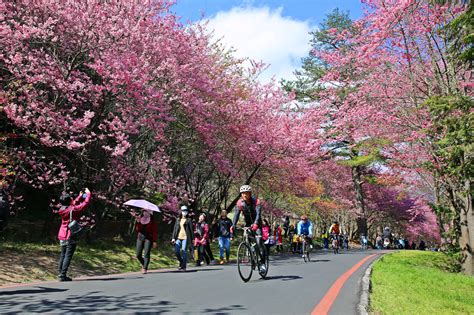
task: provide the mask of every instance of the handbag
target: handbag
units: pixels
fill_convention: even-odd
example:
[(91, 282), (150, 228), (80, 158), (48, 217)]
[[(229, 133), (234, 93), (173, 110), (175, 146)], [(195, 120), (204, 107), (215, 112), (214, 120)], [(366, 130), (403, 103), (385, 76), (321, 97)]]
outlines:
[(269, 237), (265, 242), (265, 244), (272, 245), (276, 244), (275, 243), (275, 241), (274, 236), (269, 236)]
[(70, 232), (70, 237), (78, 237), (83, 228), (76, 220), (72, 220), (72, 214), (73, 210), (71, 210), (70, 213), (70, 223), (68, 224), (68, 228)]

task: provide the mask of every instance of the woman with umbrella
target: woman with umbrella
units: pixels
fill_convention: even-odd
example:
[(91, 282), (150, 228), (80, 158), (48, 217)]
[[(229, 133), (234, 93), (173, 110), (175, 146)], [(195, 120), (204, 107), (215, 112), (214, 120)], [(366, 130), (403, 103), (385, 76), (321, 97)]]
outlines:
[(124, 204), (142, 209), (140, 214), (134, 211), (130, 214), (136, 218), (135, 229), (137, 233), (136, 252), (136, 256), (142, 267), (142, 273), (146, 275), (150, 260), (151, 248), (157, 248), (157, 229), (155, 221), (153, 217), (153, 211), (159, 212), (159, 208), (155, 205), (145, 200), (130, 200)]
[(142, 268), (142, 273), (146, 275), (150, 260), (151, 248), (157, 248), (157, 231), (156, 224), (153, 217), (152, 212), (147, 210), (143, 210), (139, 215), (135, 213), (134, 215), (136, 218), (135, 228), (137, 232), (136, 253), (137, 258), (141, 264)]

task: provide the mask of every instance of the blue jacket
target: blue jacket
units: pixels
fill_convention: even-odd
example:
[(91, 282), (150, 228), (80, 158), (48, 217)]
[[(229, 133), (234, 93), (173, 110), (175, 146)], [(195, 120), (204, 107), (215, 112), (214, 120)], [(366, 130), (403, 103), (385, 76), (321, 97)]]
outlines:
[(297, 234), (300, 235), (302, 234), (312, 236), (313, 226), (312, 222), (308, 220), (307, 219), (306, 223), (301, 220), (301, 221), (298, 222), (297, 227)]

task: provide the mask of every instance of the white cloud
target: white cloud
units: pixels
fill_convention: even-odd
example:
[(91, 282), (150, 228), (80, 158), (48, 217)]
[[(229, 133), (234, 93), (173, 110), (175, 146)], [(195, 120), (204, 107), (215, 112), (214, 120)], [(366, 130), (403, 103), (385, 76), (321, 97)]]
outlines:
[(267, 83), (273, 75), (278, 81), (282, 78), (293, 78), (293, 71), (300, 66), (300, 59), (308, 54), (310, 48), (309, 43), (310, 37), (309, 33), (312, 29), (309, 22), (282, 16), (282, 7), (272, 10), (268, 7), (235, 7), (228, 11), (220, 11), (209, 19), (208, 29), (214, 30), (215, 37), (222, 38), (223, 43), (228, 47), (232, 47), (236, 50), (235, 57), (247, 57), (256, 61), (262, 61), (270, 66), (261, 75), (260, 80)]

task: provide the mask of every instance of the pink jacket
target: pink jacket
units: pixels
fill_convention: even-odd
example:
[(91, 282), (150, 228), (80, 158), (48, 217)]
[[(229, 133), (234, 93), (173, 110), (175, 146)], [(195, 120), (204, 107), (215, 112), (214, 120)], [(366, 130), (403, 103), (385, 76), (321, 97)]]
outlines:
[(262, 226), (262, 237), (263, 241), (265, 241), (269, 239), (270, 233), (270, 228), (267, 224), (267, 226)]
[[(201, 245), (205, 246), (207, 243), (209, 239), (209, 227), (207, 223), (203, 222), (203, 224), (198, 222), (196, 225), (195, 229), (195, 233), (194, 246), (198, 246)], [(201, 229), (199, 225), (201, 225)]]
[(70, 232), (68, 228), (68, 224), (70, 223), (70, 211), (73, 211), (72, 216), (72, 220), (78, 220), (81, 213), (89, 203), (91, 198), (91, 194), (89, 193), (86, 198), (82, 203), (78, 204), (81, 198), (81, 195), (78, 196), (68, 208), (58, 210), (61, 217), (62, 221), (58, 234), (58, 240), (68, 240), (70, 236)]

